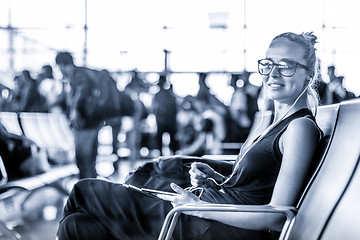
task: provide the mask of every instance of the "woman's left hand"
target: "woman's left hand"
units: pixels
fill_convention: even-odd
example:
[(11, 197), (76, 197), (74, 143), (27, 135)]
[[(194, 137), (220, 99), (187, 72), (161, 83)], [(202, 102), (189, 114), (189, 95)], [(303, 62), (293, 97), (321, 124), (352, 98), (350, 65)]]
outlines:
[(202, 203), (204, 201), (202, 201), (194, 194), (182, 188), (176, 184), (174, 183), (172, 183), (170, 184), (171, 188), (179, 195), (174, 196), (164, 195), (157, 195), (162, 199), (168, 201), (170, 201), (174, 207), (185, 205), (190, 205)]

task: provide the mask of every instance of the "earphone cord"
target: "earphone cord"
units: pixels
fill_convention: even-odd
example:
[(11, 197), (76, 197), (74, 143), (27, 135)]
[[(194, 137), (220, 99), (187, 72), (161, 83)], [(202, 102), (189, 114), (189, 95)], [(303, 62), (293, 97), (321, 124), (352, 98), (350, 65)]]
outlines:
[[(245, 156), (255, 145), (257, 143), (270, 131), (280, 123), (287, 115), (293, 108), (300, 98), (306, 91), (309, 86), (308, 84), (307, 86), (296, 99), (294, 102), (284, 115), (277, 121), (268, 126), (264, 132), (253, 142), (251, 144), (246, 150), (243, 155), (242, 153), (243, 147), (247, 142), (248, 138), (247, 139), (241, 147), (240, 150), (239, 154), (236, 160), (236, 164), (232, 172), (222, 183), (218, 183), (214, 178), (208, 177), (207, 180), (214, 182), (217, 186), (221, 186), (227, 183), (235, 174), (238, 169), (239, 166), (241, 161)], [(253, 135), (256, 131), (260, 126), (263, 120), (263, 113), (262, 111), (261, 120), (261, 121), (253, 132)]]

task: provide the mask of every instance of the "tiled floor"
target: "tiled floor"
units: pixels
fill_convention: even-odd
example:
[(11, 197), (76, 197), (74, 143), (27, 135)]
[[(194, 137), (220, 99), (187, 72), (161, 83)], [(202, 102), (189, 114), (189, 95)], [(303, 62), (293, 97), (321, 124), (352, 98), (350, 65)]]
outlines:
[[(21, 240), (51, 240), (55, 239), (55, 234), (57, 230), (58, 224), (61, 217), (62, 209), (67, 197), (52, 189), (45, 188), (36, 192), (35, 192), (30, 196), (26, 195), (27, 199), (26, 204), (21, 208), (16, 204), (22, 201), (14, 199), (12, 208), (7, 208), (7, 211), (12, 211), (14, 216), (9, 223), (9, 228), (11, 224), (17, 225), (14, 230), (21, 235)], [(109, 176), (107, 176), (109, 180), (117, 182), (123, 182), (128, 172), (143, 162), (141, 161), (134, 163), (127, 160), (119, 161), (118, 170)], [(98, 165), (99, 171), (107, 174), (111, 173), (112, 167), (112, 163), (106, 163), (106, 161)], [(0, 240), (17, 239), (13, 237), (8, 237), (6, 232), (4, 232), (3, 228), (0, 224)], [(70, 188), (77, 180), (73, 178), (73, 181), (68, 183)]]

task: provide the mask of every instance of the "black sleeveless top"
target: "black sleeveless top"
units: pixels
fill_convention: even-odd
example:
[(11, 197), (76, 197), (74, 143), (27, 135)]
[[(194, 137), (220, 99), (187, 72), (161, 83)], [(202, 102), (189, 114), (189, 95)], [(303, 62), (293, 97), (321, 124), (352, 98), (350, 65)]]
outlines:
[[(220, 187), (219, 187), (214, 184), (209, 184), (205, 186), (201, 199), (213, 203), (253, 204), (267, 204), (270, 202), (273, 190), (280, 168), (282, 160), (282, 155), (278, 146), (278, 144), (280, 137), (292, 120), (303, 117), (308, 117), (316, 123), (314, 117), (309, 109), (304, 108), (299, 110), (281, 121), (267, 133), (249, 150), (236, 169), (236, 171), (229, 181)], [(236, 166), (237, 161), (234, 165)]]

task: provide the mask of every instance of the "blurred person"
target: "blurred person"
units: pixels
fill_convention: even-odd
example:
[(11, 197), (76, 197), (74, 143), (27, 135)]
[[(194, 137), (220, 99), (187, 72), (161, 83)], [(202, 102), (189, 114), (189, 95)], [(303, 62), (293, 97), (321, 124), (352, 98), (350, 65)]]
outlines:
[(145, 92), (145, 93), (149, 91), (149, 85), (140, 77), (138, 72), (137, 70), (133, 70), (132, 72), (131, 70), (131, 80), (127, 85), (126, 84), (125, 91), (130, 91), (139, 95), (139, 94)]
[(189, 95), (182, 99), (181, 103), (180, 103), (178, 112), (177, 117), (178, 130), (176, 134), (176, 137), (179, 144), (179, 150), (192, 143), (198, 134), (199, 130), (196, 126), (198, 126), (197, 122), (199, 122), (198, 118), (200, 118), (199, 114), (195, 109), (192, 103), (193, 99), (192, 100), (193, 96)]
[(41, 95), (42, 95), (46, 102), (46, 107), (48, 112), (62, 112), (61, 103), (61, 95), (63, 91), (63, 84), (59, 81), (55, 79), (54, 80), (53, 72), (53, 68), (49, 65), (46, 65), (42, 66), (41, 71), (37, 79), (39, 83), (39, 91)]
[(250, 73), (246, 71), (239, 75), (232, 75), (231, 82), (230, 83), (234, 90), (231, 100), (229, 107), (228, 105), (229, 114), (228, 121), (226, 122), (228, 129), (227, 135), (225, 141), (230, 142), (244, 142), (249, 134), (254, 118), (255, 114), (258, 110), (257, 101), (259, 94), (260, 88), (253, 85), (249, 82)]
[(118, 145), (119, 141), (118, 140), (118, 136), (122, 126), (122, 121), (124, 116), (133, 116), (135, 109), (134, 103), (129, 95), (126, 91), (119, 91), (117, 87), (117, 83), (110, 72), (105, 69), (100, 71), (101, 82), (107, 79), (111, 83), (109, 87), (115, 88), (117, 90), (109, 93), (113, 95), (120, 100), (112, 102), (119, 105), (119, 109), (120, 114), (113, 115), (105, 118), (105, 125), (110, 126), (112, 130), (112, 153), (118, 157), (118, 151), (119, 147)]
[[(189, 187), (187, 191), (174, 183), (170, 184), (176, 195), (159, 195), (155, 196), (125, 185), (92, 179), (82, 180), (75, 184), (64, 209), (64, 217), (59, 224), (58, 235), (59, 240), (72, 239), (156, 239), (159, 235), (166, 215), (173, 207), (189, 204), (200, 205), (210, 203), (219, 203), (253, 205), (288, 206), (295, 206), (308, 180), (309, 172), (318, 162), (312, 160), (323, 132), (317, 125), (314, 115), (316, 111), (317, 101), (316, 93), (312, 88), (316, 57), (314, 48), (316, 37), (311, 33), (296, 34), (292, 33), (283, 33), (272, 40), (267, 50), (265, 58), (258, 61), (259, 71), (263, 78), (263, 82), (266, 95), (274, 101), (275, 111), (275, 120), (255, 142), (248, 142), (244, 144), (228, 178), (202, 162), (193, 162), (189, 169)], [(252, 214), (246, 213), (202, 212), (185, 212), (179, 219), (180, 223), (176, 225), (173, 239), (271, 239), (273, 233), (281, 230), (284, 220), (283, 215), (263, 213)], [(174, 182), (178, 172), (173, 172)], [(170, 160), (161, 162), (164, 164)]]
[(19, 85), (18, 87), (20, 91), (18, 94), (18, 100), (17, 111), (22, 112), (46, 112), (46, 107), (45, 100), (41, 94), (40, 95), (38, 83), (35, 79), (34, 80), (31, 76), (29, 71), (27, 70), (23, 70), (18, 80), (19, 80)]
[(19, 105), (21, 94), (23, 84), (23, 80), (22, 82), (21, 79), (20, 75), (15, 75), (13, 79), (14, 84), (14, 88), (12, 90), (12, 95), (10, 99), (10, 104), (11, 108), (10, 111), (14, 112), (18, 111), (19, 107)]
[(117, 155), (118, 155), (118, 151), (119, 147), (118, 142), (119, 144), (118, 136), (121, 130), (122, 123), (122, 119), (119, 115), (119, 117), (106, 120), (105, 125), (105, 126), (109, 126), (111, 127), (112, 145), (112, 154)]
[(327, 104), (329, 104), (338, 103), (342, 101), (351, 99), (356, 98), (355, 94), (345, 88), (344, 88), (343, 84), (344, 76), (339, 76), (335, 75), (335, 67), (333, 66), (329, 66), (328, 69), (328, 73), (329, 81), (327, 85), (327, 94), (326, 92)]
[(131, 159), (134, 161), (140, 157), (140, 151), (141, 147), (149, 145), (148, 140), (148, 136), (144, 131), (145, 125), (145, 121), (149, 114), (149, 110), (146, 107), (141, 97), (143, 94), (147, 94), (149, 90), (149, 86), (139, 75), (138, 70), (133, 70), (131, 73), (131, 80), (126, 86), (124, 90), (133, 100), (135, 105), (135, 112), (132, 118), (134, 125), (131, 131), (127, 133), (127, 143), (129, 144), (131, 152)]
[(13, 110), (13, 101), (14, 93), (12, 89), (2, 84), (0, 84), (0, 112), (14, 111)]
[(195, 110), (200, 116), (200, 120), (196, 125), (197, 135), (193, 142), (184, 148), (179, 149), (178, 154), (191, 154), (192, 151), (194, 155), (204, 154), (221, 154), (220, 144), (224, 139), (226, 135), (226, 127), (224, 127), (224, 123), (226, 118), (227, 112), (227, 108), (224, 103), (219, 100), (212, 92), (206, 81), (208, 76), (205, 72), (201, 72), (198, 79), (199, 87), (198, 93), (194, 97), (191, 102), (193, 105)]
[(157, 130), (155, 138), (156, 142), (156, 148), (159, 149), (161, 154), (163, 154), (162, 150), (163, 146), (163, 135), (166, 131), (170, 136), (170, 140), (169, 149), (174, 153), (179, 149), (177, 138), (176, 140), (177, 126), (177, 100), (172, 88), (172, 85), (166, 81), (166, 76), (162, 75), (159, 77), (158, 84), (159, 90), (154, 96), (152, 102), (152, 113), (156, 116)]
[[(185, 142), (183, 138), (188, 137), (183, 133), (179, 138), (183, 139), (182, 144), (179, 149), (176, 153), (178, 155), (182, 155), (201, 156), (205, 154), (222, 154), (221, 144), (224, 139), (226, 135), (226, 129), (224, 119), (222, 115), (215, 110), (209, 106), (207, 102), (198, 98), (188, 98), (184, 104), (184, 105), (189, 104), (191, 105), (189, 109), (185, 112), (180, 113), (184, 119), (189, 119), (191, 124), (191, 128), (193, 131), (192, 138)], [(189, 126), (184, 126), (180, 125), (184, 130), (189, 131)]]
[(72, 55), (68, 52), (58, 52), (55, 59), (56, 63), (64, 77), (68, 82), (70, 86), (70, 91), (67, 97), (67, 106), (69, 110), (69, 121), (74, 134), (75, 146), (75, 155), (77, 167), (79, 168), (79, 179), (88, 178), (97, 178), (97, 173), (95, 167), (98, 148), (98, 132), (103, 124), (103, 120), (88, 116), (86, 112), (89, 107), (88, 101), (95, 87), (89, 75), (85, 72), (86, 68), (75, 66)]
[(345, 100), (349, 100), (355, 98), (356, 98), (356, 96), (353, 92), (349, 91), (345, 88), (344, 89), (343, 82), (344, 76), (338, 76), (337, 78), (332, 81), (328, 83), (329, 104), (338, 103)]
[(330, 65), (329, 67), (328, 65), (328, 69), (327, 74), (329, 79), (329, 83), (330, 82), (336, 79), (337, 77), (335, 73), (335, 67), (334, 65)]
[(13, 107), (12, 111), (16, 111), (15, 112), (19, 111), (20, 105), (20, 101), (22, 97), (22, 93), (24, 88), (24, 82), (20, 74), (16, 75), (15, 75), (13, 79), (14, 84), (12, 102)]
[(211, 91), (206, 82), (207, 76), (207, 74), (202, 72), (203, 73), (199, 73), (199, 77), (198, 81), (199, 85), (199, 89), (197, 94), (194, 98), (200, 99), (205, 103), (204, 107), (210, 106), (221, 115), (225, 115), (226, 113), (226, 107)]

